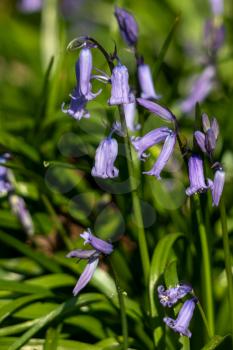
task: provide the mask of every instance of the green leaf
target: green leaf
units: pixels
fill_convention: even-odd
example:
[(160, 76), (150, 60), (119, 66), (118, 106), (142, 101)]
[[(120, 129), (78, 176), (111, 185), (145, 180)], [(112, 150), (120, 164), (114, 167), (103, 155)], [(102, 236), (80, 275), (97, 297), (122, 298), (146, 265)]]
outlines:
[(156, 309), (154, 301), (154, 289), (157, 281), (160, 276), (164, 271), (169, 261), (171, 250), (174, 244), (179, 238), (184, 237), (186, 237), (181, 233), (173, 233), (167, 235), (161, 239), (160, 240), (157, 245), (154, 251), (152, 258), (150, 274), (149, 289), (150, 301), (151, 305), (152, 317), (156, 316)]
[(39, 294), (27, 296), (17, 298), (17, 299), (10, 302), (6, 304), (0, 308), (0, 322), (1, 322), (7, 317), (13, 313), (18, 309), (25, 305), (30, 303), (31, 302), (39, 299), (40, 300), (41, 300), (48, 297), (50, 295), (49, 293), (45, 294)]
[(32, 249), (28, 246), (17, 239), (1, 231), (0, 232), (0, 241), (4, 242), (5, 244), (10, 246), (23, 254), (29, 257), (47, 270), (57, 273), (61, 272), (61, 269), (57, 263), (56, 263), (51, 259), (43, 254)]
[(44, 286), (49, 289), (61, 287), (66, 286), (71, 286), (75, 284), (76, 280), (75, 278), (67, 274), (61, 273), (59, 274), (51, 274), (38, 277), (28, 280), (28, 284), (33, 285), (40, 286)]
[[(36, 293), (44, 293), (49, 294), (49, 293), (47, 288), (42, 287), (38, 284), (39, 285), (33, 285), (23, 281), (17, 282), (18, 281), (4, 280), (0, 280), (0, 289), (10, 291), (23, 293), (27, 294)], [(51, 293), (50, 293), (51, 296), (53, 294)]]
[(220, 335), (216, 335), (200, 350), (212, 350), (218, 347), (218, 345), (220, 345), (226, 338), (227, 337), (218, 336)]
[(58, 328), (52, 328), (52, 327), (48, 329), (46, 333), (46, 337), (44, 346), (43, 350), (56, 350), (58, 346), (59, 335), (61, 330), (61, 324), (60, 324), (56, 327)]

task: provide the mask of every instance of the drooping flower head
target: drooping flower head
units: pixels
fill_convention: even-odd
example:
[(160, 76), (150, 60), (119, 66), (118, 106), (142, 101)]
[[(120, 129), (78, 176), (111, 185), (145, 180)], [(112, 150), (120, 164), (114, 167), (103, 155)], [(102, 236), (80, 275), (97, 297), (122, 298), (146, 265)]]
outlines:
[(176, 286), (165, 290), (164, 286), (160, 285), (157, 290), (160, 302), (164, 307), (166, 306), (171, 307), (180, 299), (181, 299), (185, 296), (192, 291), (192, 287), (189, 285), (183, 284), (179, 284)]
[(145, 99), (158, 99), (161, 97), (160, 95), (156, 93), (153, 82), (151, 71), (149, 65), (148, 65), (144, 63), (139, 63), (137, 67), (138, 81), (139, 81), (140, 89), (141, 91), (140, 96)]
[(225, 173), (221, 164), (220, 163), (216, 163), (213, 167), (214, 167), (215, 171), (214, 179), (212, 188), (212, 192), (213, 206), (218, 206), (221, 198), (224, 186), (225, 180)]
[(204, 40), (205, 48), (207, 49), (208, 53), (212, 55), (216, 55), (219, 49), (223, 46), (225, 39), (226, 34), (226, 30), (224, 24), (220, 23), (216, 23), (216, 21), (211, 19), (211, 20), (206, 21), (204, 29)]
[(73, 288), (73, 293), (75, 296), (85, 287), (92, 277), (97, 267), (99, 260), (101, 254), (110, 255), (113, 251), (113, 245), (103, 240), (98, 238), (93, 235), (90, 229), (86, 229), (88, 230), (84, 232), (80, 235), (84, 240), (84, 244), (89, 244), (95, 249), (85, 250), (79, 249), (72, 251), (67, 254), (67, 258), (76, 258), (80, 259), (89, 260), (84, 270), (76, 284), (74, 290)]
[(117, 19), (121, 34), (125, 42), (130, 46), (136, 46), (138, 38), (138, 26), (136, 21), (133, 15), (129, 12), (122, 8), (116, 7), (115, 8), (115, 14), (114, 12), (116, 19)]
[(161, 179), (160, 174), (163, 169), (167, 163), (173, 152), (175, 147), (176, 139), (176, 133), (172, 131), (171, 130), (169, 134), (166, 138), (162, 149), (158, 158), (153, 167), (150, 171), (144, 172), (144, 174), (145, 174), (157, 177), (159, 179)]
[(111, 83), (112, 87), (111, 92), (111, 96), (108, 102), (110, 106), (111, 105), (128, 104), (134, 102), (135, 99), (133, 94), (130, 91), (129, 83), (128, 82), (129, 76), (127, 68), (123, 65), (119, 63), (113, 68), (111, 79)]
[(186, 336), (190, 338), (192, 334), (188, 328), (191, 320), (193, 316), (193, 314), (196, 304), (199, 300), (195, 297), (193, 298), (185, 301), (185, 302), (180, 310), (180, 311), (176, 320), (173, 319), (169, 317), (165, 317), (163, 320), (166, 324), (169, 327), (181, 335)]
[(88, 101), (87, 101), (85, 97), (79, 94), (78, 88), (75, 88), (75, 89), (71, 95), (70, 94), (71, 100), (69, 105), (66, 109), (64, 102), (62, 105), (62, 111), (67, 114), (73, 118), (77, 120), (81, 120), (83, 118), (88, 118), (90, 117), (90, 113), (85, 108)]
[(222, 15), (224, 10), (224, 0), (209, 0), (212, 11), (214, 15)]
[(209, 94), (212, 90), (214, 85), (214, 79), (216, 75), (216, 70), (214, 66), (212, 65), (208, 65), (204, 70), (196, 79), (194, 82), (189, 95), (184, 99), (180, 106), (182, 111), (185, 113), (190, 113), (195, 107), (196, 103), (201, 103)]
[(110, 136), (101, 141), (96, 151), (95, 158), (95, 163), (92, 169), (92, 176), (106, 179), (107, 178), (114, 178), (118, 176), (119, 172), (119, 171), (114, 165), (118, 152), (118, 145), (117, 141)]
[(87, 101), (89, 101), (93, 99), (100, 94), (102, 90), (100, 90), (96, 93), (91, 92), (91, 83), (92, 61), (92, 56), (91, 49), (87, 47), (83, 47), (85, 48), (81, 49), (78, 61), (76, 63), (76, 72), (77, 86), (79, 90), (79, 95), (84, 97)]
[(158, 104), (158, 103), (147, 100), (143, 98), (137, 98), (137, 102), (142, 106), (148, 110), (152, 113), (159, 116), (160, 117), (164, 120), (169, 121), (175, 121), (176, 119), (176, 118), (172, 112), (167, 108)]
[(200, 156), (196, 154), (194, 154), (190, 156), (188, 163), (188, 168), (189, 174), (190, 186), (186, 189), (186, 193), (189, 197), (190, 196), (196, 193), (201, 193), (207, 191), (210, 186), (210, 182), (211, 181), (207, 180), (207, 185), (204, 176), (203, 162)]
[(156, 129), (155, 129), (146, 134), (142, 137), (131, 137), (131, 141), (138, 155), (138, 158), (141, 159), (146, 158), (148, 155), (144, 152), (149, 148), (158, 143), (166, 140), (167, 136), (171, 134), (171, 129), (165, 127), (161, 127)]
[(20, 11), (24, 13), (28, 13), (29, 14), (35, 12), (40, 11), (42, 7), (42, 0), (20, 0), (20, 2), (18, 6)]

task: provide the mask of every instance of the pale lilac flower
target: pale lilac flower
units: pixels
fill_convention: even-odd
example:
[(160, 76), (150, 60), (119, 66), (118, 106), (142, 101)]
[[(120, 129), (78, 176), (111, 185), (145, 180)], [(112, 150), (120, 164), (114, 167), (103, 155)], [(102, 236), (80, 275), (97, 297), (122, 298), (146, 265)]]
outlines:
[(73, 289), (73, 293), (75, 296), (85, 287), (92, 277), (97, 267), (99, 260), (100, 254), (109, 255), (113, 252), (113, 248), (112, 244), (105, 241), (96, 237), (92, 234), (90, 229), (87, 230), (80, 235), (84, 240), (84, 244), (90, 244), (94, 249), (89, 250), (85, 250), (79, 249), (69, 252), (66, 257), (69, 258), (75, 258), (89, 260), (84, 270), (76, 284), (75, 288)]
[(185, 301), (185, 302), (179, 312), (177, 319), (175, 320), (169, 317), (165, 317), (163, 320), (166, 324), (169, 327), (173, 329), (173, 330), (181, 335), (186, 336), (190, 338), (192, 334), (188, 328), (191, 320), (192, 319), (194, 310), (197, 302), (198, 302), (197, 298), (192, 298), (192, 299)]
[(209, 0), (213, 14), (215, 15), (219, 15), (223, 14), (224, 8), (224, 0)]
[(144, 153), (147, 149), (158, 143), (166, 140), (167, 136), (171, 134), (172, 131), (169, 128), (165, 127), (162, 127), (155, 129), (146, 134), (142, 137), (131, 137), (131, 141), (138, 155), (139, 159), (142, 159), (147, 157), (147, 153)]
[(71, 95), (70, 94), (71, 100), (69, 105), (66, 109), (65, 107), (65, 103), (62, 104), (62, 111), (67, 114), (73, 118), (77, 120), (81, 120), (83, 118), (88, 118), (90, 117), (90, 113), (85, 108), (88, 101), (87, 101), (85, 97), (79, 94), (78, 88), (76, 88)]
[(16, 195), (12, 193), (10, 193), (9, 196), (9, 202), (11, 206), (12, 211), (18, 218), (24, 230), (27, 234), (28, 236), (32, 236), (34, 233), (35, 232), (33, 223), (32, 218), (28, 210), (27, 210), (25, 202), (23, 198)]
[(141, 97), (145, 99), (152, 99), (150, 98), (159, 99), (161, 96), (158, 94), (157, 94), (154, 88), (151, 71), (149, 65), (143, 63), (139, 63), (137, 69), (138, 79), (140, 87), (141, 93)]
[(80, 96), (84, 96), (87, 101), (94, 99), (94, 98), (100, 94), (102, 90), (101, 89), (96, 93), (91, 92), (91, 84), (90, 79), (91, 81), (92, 63), (92, 56), (91, 49), (84, 47), (80, 52), (79, 58), (76, 64), (76, 77), (78, 85), (79, 93)]
[(41, 10), (43, 1), (41, 0), (21, 0), (18, 6), (20, 11), (26, 13), (30, 13), (37, 12)]
[(128, 82), (129, 76), (127, 68), (123, 65), (119, 63), (117, 66), (115, 66), (112, 72), (111, 81), (112, 87), (111, 92), (111, 96), (108, 102), (110, 104), (108, 105), (113, 105), (126, 104), (134, 102), (135, 99), (133, 95), (130, 91), (129, 84)]
[(115, 14), (114, 12), (116, 19), (117, 19), (121, 34), (126, 43), (130, 46), (134, 46), (137, 44), (138, 36), (138, 26), (136, 21), (133, 15), (124, 9), (123, 8), (115, 7)]
[(118, 176), (119, 172), (119, 171), (114, 165), (118, 152), (118, 145), (117, 141), (110, 136), (101, 141), (96, 151), (95, 160), (95, 164), (92, 169), (92, 176), (106, 179), (107, 178), (114, 178)]
[(150, 171), (149, 171), (143, 173), (145, 174), (157, 177), (159, 179), (161, 179), (160, 174), (164, 167), (167, 163), (174, 150), (175, 145), (176, 141), (176, 133), (172, 131), (171, 131), (169, 135), (166, 138), (162, 149), (158, 158), (153, 167)]
[(188, 285), (184, 284), (179, 284), (174, 287), (165, 290), (164, 286), (160, 285), (157, 289), (160, 302), (164, 307), (166, 306), (171, 307), (180, 299), (181, 299), (186, 295), (192, 291), (192, 287)]
[(163, 119), (167, 121), (175, 121), (176, 119), (176, 118), (172, 112), (167, 108), (162, 106), (155, 102), (153, 102), (143, 98), (137, 98), (137, 102), (142, 106), (147, 109), (152, 113), (157, 115)]
[[(9, 170), (7, 167), (3, 166), (0, 165), (0, 195), (4, 195), (10, 192), (13, 188), (11, 183), (9, 179)], [(0, 156), (0, 164), (4, 164), (9, 159), (10, 155), (7, 153), (6, 153)]]
[(216, 171), (215, 172), (213, 184), (212, 188), (212, 192), (213, 206), (218, 206), (221, 198), (224, 186), (225, 180), (225, 173), (221, 165), (222, 164), (217, 163), (217, 167), (215, 166)]
[(210, 65), (204, 69), (204, 70), (197, 78), (194, 82), (192, 87), (190, 93), (187, 98), (184, 99), (180, 106), (182, 111), (185, 113), (187, 113), (191, 112), (194, 108), (196, 104), (202, 102), (209, 94), (212, 90), (214, 85), (214, 79), (216, 75), (216, 70), (214, 66)]
[(204, 176), (203, 162), (200, 156), (196, 154), (193, 154), (189, 159), (188, 163), (189, 175), (190, 185), (191, 186), (186, 189), (186, 193), (189, 197), (190, 196), (196, 193), (201, 193), (207, 191), (210, 186), (210, 182), (211, 181), (207, 180), (208, 185), (206, 184)]
[(111, 254), (113, 250), (113, 246), (112, 244), (105, 241), (94, 236), (89, 228), (88, 230), (84, 232), (79, 236), (82, 237), (84, 240), (84, 245), (87, 244), (93, 245), (92, 246), (93, 248), (102, 253), (107, 255)]
[(124, 112), (127, 128), (131, 131), (136, 131), (140, 129), (141, 127), (141, 125), (139, 124), (135, 124), (136, 106), (135, 100), (134, 102), (128, 104), (124, 104), (123, 106)]

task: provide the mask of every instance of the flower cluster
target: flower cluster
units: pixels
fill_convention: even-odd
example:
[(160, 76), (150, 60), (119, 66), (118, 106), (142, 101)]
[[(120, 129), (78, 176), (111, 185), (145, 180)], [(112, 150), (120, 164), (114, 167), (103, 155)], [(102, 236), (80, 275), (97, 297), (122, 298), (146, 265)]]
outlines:
[[(212, 168), (215, 172), (213, 181), (210, 179), (205, 180), (204, 174), (203, 161), (199, 154), (193, 153), (190, 157), (188, 162), (190, 185), (186, 191), (186, 195), (190, 196), (196, 193), (200, 193), (204, 192), (209, 189), (211, 189), (213, 204), (213, 206), (218, 206), (220, 201), (223, 190), (225, 179), (225, 173), (221, 164), (217, 162), (212, 165)], [(213, 153), (215, 149), (218, 136), (219, 132), (219, 127), (216, 118), (213, 118), (211, 122), (208, 116), (205, 112), (202, 115), (202, 125), (203, 131), (196, 131), (194, 134), (195, 139), (200, 149), (208, 158), (212, 162)]]
[[(163, 320), (166, 324), (169, 327), (179, 334), (184, 336), (191, 337), (192, 334), (188, 328), (194, 312), (195, 306), (198, 300), (195, 296), (190, 299), (186, 300), (182, 306), (176, 319), (175, 320), (169, 317), (165, 317)], [(187, 295), (187, 294), (192, 292), (192, 287), (188, 285), (183, 284), (179, 284), (174, 287), (172, 287), (166, 290), (162, 285), (158, 287), (158, 294), (160, 302), (164, 307), (171, 307), (177, 303), (177, 301), (181, 299)]]
[(73, 294), (76, 296), (88, 283), (92, 277), (96, 269), (99, 262), (100, 255), (110, 255), (113, 251), (113, 245), (103, 240), (98, 238), (93, 235), (90, 229), (86, 229), (88, 230), (84, 232), (80, 235), (84, 240), (84, 245), (87, 244), (91, 245), (93, 249), (87, 250), (77, 249), (67, 254), (67, 258), (75, 258), (89, 260), (84, 270), (76, 284), (73, 290)]

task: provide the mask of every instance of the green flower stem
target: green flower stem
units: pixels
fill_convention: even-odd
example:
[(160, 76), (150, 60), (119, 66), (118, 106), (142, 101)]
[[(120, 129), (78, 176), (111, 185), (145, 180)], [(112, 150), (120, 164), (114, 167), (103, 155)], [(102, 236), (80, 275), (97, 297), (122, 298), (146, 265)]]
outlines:
[(127, 317), (125, 307), (124, 297), (124, 293), (121, 288), (118, 280), (116, 272), (113, 265), (113, 260), (110, 258), (109, 258), (111, 270), (112, 270), (112, 274), (115, 282), (118, 299), (120, 308), (121, 318), (121, 322), (123, 339), (122, 350), (127, 350), (128, 348), (128, 328)]
[(122, 127), (125, 135), (124, 139), (128, 168), (131, 187), (132, 203), (133, 203), (134, 219), (137, 226), (138, 236), (139, 247), (143, 270), (144, 276), (145, 285), (148, 284), (150, 264), (148, 249), (146, 239), (143, 220), (142, 215), (141, 208), (138, 191), (138, 182), (135, 176), (136, 172), (134, 168), (131, 151), (131, 147), (127, 128), (124, 114), (123, 107), (119, 105), (119, 111), (121, 122)]
[(232, 270), (231, 257), (229, 241), (227, 225), (227, 221), (225, 207), (224, 202), (222, 197), (220, 204), (220, 213), (221, 217), (222, 233), (223, 239), (224, 255), (226, 272), (228, 287), (229, 309), (231, 321), (231, 324), (232, 338), (233, 336), (233, 289)]
[(200, 199), (198, 195), (193, 196), (196, 209), (197, 223), (198, 223), (201, 245), (203, 261), (203, 268), (204, 286), (206, 310), (207, 317), (209, 329), (209, 335), (212, 337), (214, 334), (214, 315), (213, 304), (212, 281), (211, 274), (210, 257), (209, 248), (206, 229), (204, 224), (201, 210)]
[(202, 318), (204, 324), (206, 328), (207, 333), (209, 338), (211, 338), (210, 336), (210, 332), (208, 322), (205, 315), (204, 311), (199, 301), (197, 304), (197, 305)]
[(182, 336), (180, 341), (183, 346), (182, 346), (181, 350), (190, 350), (190, 341), (188, 337), (184, 336)]

